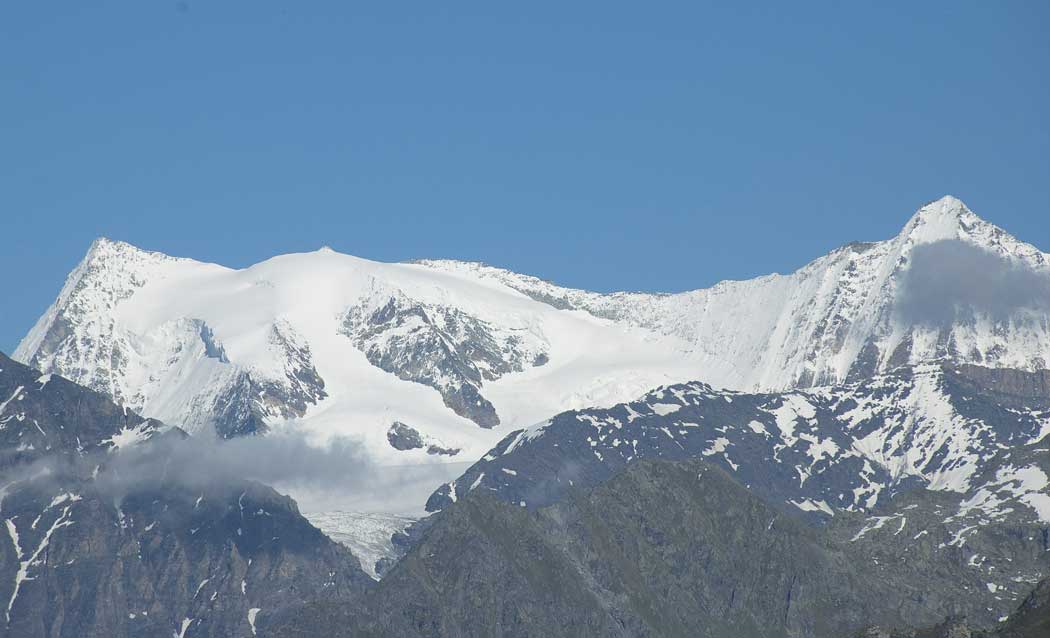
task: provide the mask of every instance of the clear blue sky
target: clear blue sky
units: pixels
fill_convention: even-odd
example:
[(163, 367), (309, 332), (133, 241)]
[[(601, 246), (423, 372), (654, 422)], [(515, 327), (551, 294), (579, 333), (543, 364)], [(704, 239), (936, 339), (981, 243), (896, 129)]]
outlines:
[(773, 3), (741, 9), (690, 3), (395, 3), (223, 1), (179, 2), (9, 2), (0, 7), (0, 281), (0, 349), (10, 351), (51, 300), (94, 236), (104, 235), (168, 253), (242, 267), (279, 253), (331, 247), (378, 260), (441, 257), (480, 260), (589, 289), (683, 290), (775, 271), (788, 272), (843, 242), (892, 237), (918, 205), (949, 192), (963, 198), (976, 212), (1047, 251), (1050, 245), (1050, 2)]

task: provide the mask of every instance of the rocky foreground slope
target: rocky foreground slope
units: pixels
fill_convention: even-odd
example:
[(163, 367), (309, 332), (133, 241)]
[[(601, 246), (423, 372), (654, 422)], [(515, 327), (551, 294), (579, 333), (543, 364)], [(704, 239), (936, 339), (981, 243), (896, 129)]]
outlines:
[[(918, 552), (859, 540), (872, 525), (863, 515), (849, 515), (825, 528), (766, 504), (720, 467), (701, 459), (678, 461), (639, 461), (594, 489), (570, 489), (559, 503), (532, 509), (507, 504), (483, 493), (472, 493), (438, 515), (417, 546), (355, 607), (323, 602), (308, 605), (277, 622), (271, 636), (597, 636), (842, 637), (869, 625), (906, 626), (933, 624), (946, 617), (972, 614), (994, 598), (973, 599), (971, 590), (982, 583), (971, 576), (962, 551), (936, 552), (934, 541)], [(1024, 558), (1047, 573), (1046, 546), (1032, 546)]]
[(1043, 638), (1050, 635), (1050, 578), (1040, 582), (1015, 611), (995, 629), (988, 631), (973, 627), (963, 618), (950, 618), (934, 626), (915, 629), (888, 629), (880, 627), (870, 627), (858, 633), (856, 638)]
[(721, 391), (699, 383), (668, 386), (613, 408), (570, 411), (537, 426), (512, 433), (462, 475), (433, 493), (427, 507), (436, 512), (474, 494), (486, 494), (520, 508), (540, 508), (559, 503), (576, 489), (604, 486), (640, 461), (701, 459), (718, 466), (774, 510), (806, 519), (843, 544), (864, 566), (876, 565), (872, 578), (898, 580), (896, 587), (941, 591), (972, 620), (988, 627), (1007, 615), (1036, 582), (1047, 575), (1050, 540), (1050, 396), (1046, 389), (1047, 374), (942, 363), (903, 367), (860, 383), (784, 393), (755, 394)]

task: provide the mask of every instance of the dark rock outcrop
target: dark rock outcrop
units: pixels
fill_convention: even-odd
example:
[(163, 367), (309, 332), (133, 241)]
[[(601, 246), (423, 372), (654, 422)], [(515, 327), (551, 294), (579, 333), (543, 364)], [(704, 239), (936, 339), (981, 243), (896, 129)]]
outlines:
[(365, 302), (348, 310), (343, 324), (344, 332), (374, 365), (403, 379), (432, 387), (440, 393), (446, 407), (486, 429), (501, 423), (492, 403), (481, 394), (482, 383), (495, 380), (506, 374), (545, 364), (548, 356), (525, 342), (525, 332), (502, 329), (454, 307), (423, 303), (398, 294), (392, 294), (381, 303)]
[(390, 427), (387, 432), (387, 439), (391, 446), (400, 451), (419, 449), (424, 446), (423, 438), (417, 430), (401, 422), (395, 421)]
[(414, 428), (396, 420), (387, 431), (387, 440), (392, 447), (400, 451), (405, 451), (425, 448), (428, 455), (439, 455), (454, 456), (461, 452), (459, 448), (448, 447), (433, 441), (430, 437), (423, 435)]

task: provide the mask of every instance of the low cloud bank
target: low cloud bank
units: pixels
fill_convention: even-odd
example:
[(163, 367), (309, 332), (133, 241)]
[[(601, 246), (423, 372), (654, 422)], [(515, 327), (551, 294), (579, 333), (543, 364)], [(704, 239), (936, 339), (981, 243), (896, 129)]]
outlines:
[(954, 240), (945, 240), (917, 246), (912, 252), (909, 267), (905, 272), (898, 295), (896, 309), (904, 322), (940, 326), (948, 325), (957, 319), (980, 314), (988, 315), (996, 320), (1005, 320), (1021, 309), (1050, 312), (1050, 274), (1034, 270), (1028, 266), (965, 242)]
[(433, 489), (462, 473), (470, 463), (430, 463), (396, 466), (379, 466), (368, 457), (362, 445), (354, 440), (338, 437), (320, 445), (299, 432), (285, 430), (263, 435), (220, 440), (202, 437), (181, 438), (169, 434), (147, 443), (106, 455), (97, 480), (99, 486), (119, 500), (123, 494), (175, 484), (194, 489), (233, 484), (242, 480), (253, 480), (293, 496), (303, 511), (320, 511), (338, 509), (400, 513), (418, 512)]
[(294, 431), (273, 432), (267, 435), (218, 440), (208, 437), (187, 437), (173, 430), (140, 444), (116, 450), (77, 455), (58, 452), (21, 464), (0, 454), (0, 506), (5, 496), (28, 487), (45, 491), (64, 488), (72, 481), (88, 480), (117, 504), (130, 493), (174, 487), (205, 491), (233, 486), (245, 480), (255, 481), (294, 497), (303, 511), (353, 510), (417, 515), (432, 490), (464, 473), (471, 462), (380, 465), (369, 459), (362, 445), (354, 440), (337, 437), (321, 445)]
[(373, 470), (360, 445), (347, 439), (335, 439), (325, 446), (312, 445), (303, 434), (281, 433), (267, 436), (253, 436), (222, 440), (199, 437), (182, 438), (171, 435), (108, 455), (105, 460), (104, 480), (114, 489), (148, 487), (150, 483), (176, 483), (192, 487), (248, 479), (271, 485), (301, 488), (341, 490), (352, 488)]

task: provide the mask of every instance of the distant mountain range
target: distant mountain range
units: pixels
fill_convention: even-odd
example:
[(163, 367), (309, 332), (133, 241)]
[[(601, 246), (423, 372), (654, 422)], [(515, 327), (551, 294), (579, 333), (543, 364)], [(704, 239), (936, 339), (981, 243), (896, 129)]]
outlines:
[[(847, 245), (789, 275), (773, 275), (681, 294), (597, 293), (562, 288), (538, 279), (475, 263), (438, 261), (386, 265), (322, 250), (278, 257), (242, 270), (170, 257), (101, 238), (94, 243), (53, 304), (17, 348), (14, 359), (107, 394), (128, 408), (196, 433), (211, 432), (227, 437), (291, 426), (322, 440), (335, 436), (353, 436), (380, 465), (476, 460), (512, 429), (534, 425), (562, 411), (627, 402), (660, 385), (700, 380), (715, 387), (746, 391), (776, 391), (852, 382), (904, 365), (940, 360), (1032, 371), (1050, 367), (1050, 288), (1034, 288), (1026, 274), (1050, 271), (1050, 257), (977, 217), (955, 198), (947, 197), (920, 208), (895, 239)], [(958, 307), (937, 303), (939, 294), (958, 292)]]
[[(580, 636), (845, 636), (878, 624), (870, 632), (948, 631), (965, 625), (987, 631), (1039, 626), (1039, 612), (1014, 613), (1025, 599), (1041, 601), (1050, 562), (1050, 256), (980, 219), (953, 197), (922, 206), (893, 240), (847, 245), (795, 271), (678, 294), (587, 293), (481, 264), (447, 261), (381, 264), (329, 251), (283, 256), (240, 270), (147, 252), (123, 243), (98, 239), (13, 357), (0, 364), (0, 453), (11, 479), (0, 500), (12, 541), (0, 557), (0, 575), (10, 573), (9, 635), (129, 635)], [(167, 462), (186, 444), (218, 446), (291, 432), (315, 442), (352, 441), (387, 502), (382, 511), (310, 513), (337, 544), (308, 524), (290, 499), (237, 477), (174, 479)], [(73, 529), (90, 530), (91, 571), (63, 573), (87, 550)], [(404, 481), (405, 465), (434, 469), (432, 481)], [(120, 598), (123, 617), (93, 611), (107, 596)], [(46, 604), (62, 611), (57, 621), (37, 618)], [(210, 582), (216, 597), (204, 605), (197, 596)], [(61, 480), (31, 473), (62, 466)]]

